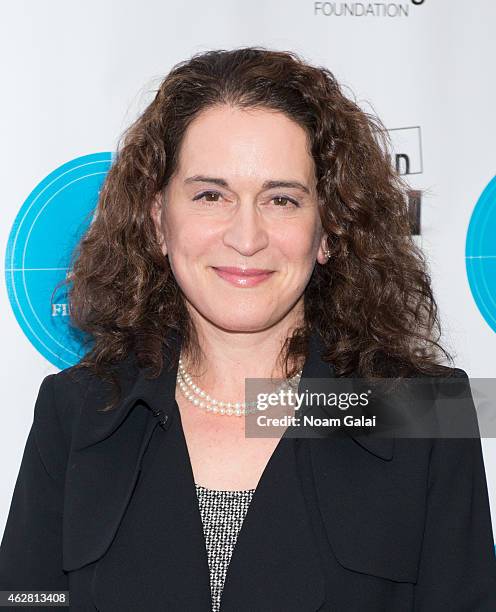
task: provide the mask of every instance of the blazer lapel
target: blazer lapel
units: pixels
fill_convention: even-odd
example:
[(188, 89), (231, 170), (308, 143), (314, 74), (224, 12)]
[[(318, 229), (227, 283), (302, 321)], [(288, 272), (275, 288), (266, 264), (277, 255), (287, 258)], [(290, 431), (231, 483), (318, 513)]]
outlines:
[[(63, 570), (72, 571), (98, 559), (108, 548), (116, 532), (138, 477), (142, 458), (155, 429), (160, 423), (165, 430), (169, 426), (174, 396), (176, 371), (168, 371), (166, 367), (157, 379), (147, 379), (147, 372), (137, 368), (134, 355), (130, 354), (119, 367), (119, 380), (123, 389), (122, 399), (114, 410), (104, 413), (96, 410), (103, 405), (108, 396), (100, 380), (92, 378), (86, 382), (88, 389), (74, 432), (66, 474), (63, 526)], [(170, 333), (172, 343), (178, 343), (178, 335)], [(158, 419), (153, 415), (161, 411)]]
[(257, 610), (270, 610), (274, 612), (314, 612), (320, 608), (325, 598), (324, 578), (320, 564), (317, 544), (313, 535), (297, 470), (295, 450), (296, 439), (282, 437), (279, 442), (263, 473), (253, 497), (238, 537), (226, 577), (220, 608), (220, 612), (251, 612)]
[[(178, 410), (174, 410), (168, 429), (156, 428), (141, 463), (141, 473), (112, 544), (106, 554), (97, 564), (93, 584), (93, 598), (98, 609), (104, 611), (165, 610), (174, 611), (209, 612), (211, 608), (210, 577), (202, 525), (192, 470)], [(155, 404), (163, 403), (159, 396), (149, 399)]]
[[(423, 512), (411, 513), (412, 491), (422, 489), (424, 472), (413, 469), (409, 478), (403, 464), (399, 469), (394, 460), (396, 440), (392, 437), (374, 437), (343, 427), (342, 435), (325, 438), (311, 438), (302, 440), (310, 460), (319, 508), (331, 548), (338, 562), (344, 567), (358, 572), (398, 581), (416, 582), (424, 522)], [(319, 336), (313, 335), (311, 341), (311, 350), (300, 381), (299, 393), (303, 392), (307, 383), (304, 379), (334, 377), (336, 369), (322, 359), (324, 346)], [(417, 446), (426, 443), (421, 440), (416, 440)]]

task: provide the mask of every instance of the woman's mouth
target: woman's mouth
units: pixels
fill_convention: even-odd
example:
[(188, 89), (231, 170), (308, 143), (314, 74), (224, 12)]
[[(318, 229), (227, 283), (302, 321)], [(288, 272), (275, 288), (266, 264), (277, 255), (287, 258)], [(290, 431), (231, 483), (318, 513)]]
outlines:
[(219, 267), (213, 267), (213, 269), (220, 277), (234, 285), (240, 287), (253, 287), (267, 280), (274, 272), (273, 270), (252, 268), (242, 268), (221, 266)]

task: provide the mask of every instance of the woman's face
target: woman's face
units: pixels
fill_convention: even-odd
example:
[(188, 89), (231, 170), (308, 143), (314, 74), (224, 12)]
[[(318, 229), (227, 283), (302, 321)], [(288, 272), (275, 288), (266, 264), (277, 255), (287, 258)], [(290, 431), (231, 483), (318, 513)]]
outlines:
[(231, 331), (260, 331), (289, 319), (299, 323), (303, 312), (303, 294), (316, 262), (325, 263), (325, 240), (318, 210), (313, 160), (307, 149), (307, 135), (300, 126), (281, 113), (258, 109), (243, 110), (225, 105), (203, 111), (188, 127), (181, 147), (178, 166), (163, 195), (154, 201), (152, 214), (163, 252), (168, 255), (172, 271), (184, 295), (193, 321), (199, 315), (218, 327)]

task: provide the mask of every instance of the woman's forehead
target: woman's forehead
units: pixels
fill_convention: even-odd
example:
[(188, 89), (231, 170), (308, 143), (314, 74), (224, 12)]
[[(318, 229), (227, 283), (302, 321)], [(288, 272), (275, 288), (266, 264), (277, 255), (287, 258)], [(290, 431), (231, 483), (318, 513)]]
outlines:
[(313, 177), (314, 163), (308, 149), (307, 134), (299, 125), (281, 113), (259, 109), (247, 111), (225, 106), (206, 110), (187, 128), (180, 150), (177, 176), (185, 185), (192, 184), (191, 176), (206, 176), (222, 179), (227, 183), (230, 177), (232, 184), (218, 186), (233, 187), (235, 182), (257, 184), (272, 181), (282, 181), (298, 183), (309, 187)]

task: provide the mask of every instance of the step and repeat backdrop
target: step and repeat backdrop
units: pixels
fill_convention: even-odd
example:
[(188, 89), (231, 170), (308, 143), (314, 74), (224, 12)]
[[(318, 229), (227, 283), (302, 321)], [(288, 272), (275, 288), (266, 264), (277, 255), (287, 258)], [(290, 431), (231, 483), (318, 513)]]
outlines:
[[(329, 68), (343, 85), (346, 94), (368, 112), (377, 114), (387, 127), (395, 153), (393, 162), (411, 187), (410, 202), (416, 240), (427, 255), (443, 328), (443, 343), (455, 356), (455, 363), (473, 378), (495, 378), (496, 370), (496, 152), (494, 59), (496, 50), (492, 28), (496, 22), (496, 4), (490, 0), (405, 0), (397, 2), (331, 2), (308, 0), (267, 0), (251, 3), (235, 0), (169, 2), (125, 0), (72, 2), (32, 0), (4, 5), (0, 25), (0, 49), (3, 63), (0, 105), (2, 190), (1, 246), (4, 264), (4, 280), (0, 293), (2, 307), (0, 360), (4, 394), (0, 414), (0, 534), (4, 526), (39, 386), (44, 375), (73, 365), (81, 357), (81, 348), (68, 332), (69, 314), (64, 295), (50, 303), (55, 285), (67, 275), (70, 254), (86, 227), (122, 132), (154, 97), (158, 84), (173, 65), (203, 50), (254, 45), (297, 52), (308, 61)], [(493, 519), (496, 524), (496, 444), (493, 438), (482, 439)]]

